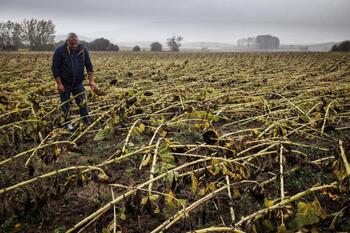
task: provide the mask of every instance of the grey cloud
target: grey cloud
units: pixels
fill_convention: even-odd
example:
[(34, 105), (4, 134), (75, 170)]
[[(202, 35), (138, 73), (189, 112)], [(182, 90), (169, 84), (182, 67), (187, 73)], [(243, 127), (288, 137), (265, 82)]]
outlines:
[[(0, 0), (0, 21), (34, 17), (39, 18), (52, 19), (57, 26), (57, 32), (64, 32), (78, 28), (79, 32), (98, 37), (97, 33), (104, 33), (108, 35), (113, 35), (113, 31), (132, 35), (141, 35), (135, 30), (144, 31), (147, 36), (146, 27), (156, 35), (162, 35), (170, 31), (164, 25), (157, 31), (158, 24), (172, 26), (176, 25), (176, 30), (186, 32), (191, 35), (197, 33), (199, 38), (206, 34), (214, 38), (220, 38), (220, 33), (224, 38), (230, 34), (223, 30), (236, 30), (230, 35), (236, 34), (240, 28), (243, 32), (241, 36), (246, 36), (247, 32), (255, 33), (265, 26), (271, 31), (287, 35), (303, 31), (322, 32), (323, 38), (329, 33), (333, 33), (336, 37), (345, 36), (350, 37), (349, 33), (343, 31), (350, 29), (350, 0), (344, 0), (222, 0), (179, 0), (175, 1), (163, 0), (91, 0), (73, 1), (63, 0), (59, 1), (37, 0)], [(122, 38), (133, 39), (123, 34)], [(303, 35), (299, 35), (300, 39), (294, 39), (301, 41)], [(116, 34), (113, 39), (119, 39)]]

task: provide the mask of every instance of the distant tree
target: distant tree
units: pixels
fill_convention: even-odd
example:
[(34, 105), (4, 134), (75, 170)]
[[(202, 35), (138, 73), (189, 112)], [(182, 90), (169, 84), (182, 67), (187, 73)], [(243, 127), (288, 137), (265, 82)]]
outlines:
[(153, 52), (158, 52), (162, 51), (162, 45), (158, 42), (153, 42), (150, 46), (150, 50)]
[(89, 42), (83, 40), (79, 40), (79, 44), (83, 45), (88, 48), (89, 44)]
[(350, 52), (350, 41), (348, 40), (346, 41), (344, 41), (339, 44), (336, 44), (332, 46), (331, 51), (334, 52)]
[(140, 52), (141, 50), (140, 46), (136, 46), (131, 50), (135, 52)]
[[(55, 47), (61, 46), (62, 45), (66, 43), (66, 41), (65, 40), (61, 40), (55, 43)], [(87, 47), (88, 49), (88, 45), (89, 43), (83, 40), (79, 40), (79, 44), (81, 44)]]
[(256, 42), (257, 48), (262, 49), (278, 49), (280, 45), (280, 42), (278, 37), (276, 37), (269, 35), (260, 35), (256, 37)]
[(118, 46), (111, 43), (110, 42), (108, 39), (103, 38), (99, 38), (91, 42), (86, 45), (90, 50), (99, 51), (119, 51), (119, 47)]
[[(82, 40), (79, 41), (79, 45), (80, 44), (93, 51), (119, 51), (119, 47), (118, 46), (111, 43), (110, 42), (109, 40), (103, 38), (99, 38), (89, 43), (89, 42)], [(66, 42), (64, 40), (58, 41), (60, 42), (55, 43), (55, 47), (57, 47), (62, 45)]]
[(331, 47), (331, 50), (329, 51), (334, 52), (340, 51), (338, 50), (338, 46), (339, 45), (335, 44)]
[(171, 49), (169, 50), (175, 52), (179, 51), (179, 50), (181, 46), (181, 41), (184, 39), (180, 36), (177, 36), (173, 35), (173, 36), (167, 39), (167, 46)]
[(22, 36), (24, 40), (28, 43), (29, 43), (31, 49), (34, 50), (45, 50), (50, 49), (55, 46), (54, 45), (54, 40), (55, 26), (51, 20), (45, 21), (47, 20), (41, 20), (33, 19), (33, 18), (29, 20), (23, 20), (22, 25), (21, 23), (22, 31)]
[(256, 46), (256, 38), (254, 37), (248, 37), (247, 40), (247, 47), (250, 48), (255, 48)]
[(237, 43), (238, 47), (243, 48), (255, 48), (256, 46), (256, 38), (254, 37), (250, 37), (246, 38), (243, 38), (238, 40)]
[(0, 22), (0, 50), (16, 50), (20, 47), (22, 46), (21, 35), (21, 30), (22, 32), (21, 26), (20, 24), (15, 22), (8, 21), (6, 22)]

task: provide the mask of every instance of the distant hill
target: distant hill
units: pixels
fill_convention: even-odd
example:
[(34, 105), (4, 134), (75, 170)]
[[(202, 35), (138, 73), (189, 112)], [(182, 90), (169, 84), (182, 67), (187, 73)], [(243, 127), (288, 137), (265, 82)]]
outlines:
[[(187, 49), (206, 49), (214, 51), (216, 50), (219, 51), (262, 51), (260, 50), (255, 50), (257, 49), (250, 50), (246, 49), (244, 50), (240, 49), (234, 44), (223, 43), (215, 42), (193, 42), (189, 43), (184, 43), (182, 47), (180, 48)], [(314, 44), (302, 45), (281, 45), (279, 50), (272, 50), (275, 51), (304, 51), (321, 52), (325, 52), (330, 51), (331, 47), (338, 42), (329, 42), (325, 43)]]
[[(60, 35), (56, 35), (55, 38), (55, 42), (60, 42), (58, 41), (66, 40), (67, 35), (58, 34)], [(94, 40), (94, 38), (87, 37), (82, 35), (78, 35), (79, 39), (80, 40), (81, 40), (85, 41), (90, 42)]]
[[(185, 43), (182, 43), (182, 45), (180, 49), (189, 50), (207, 50), (205, 49), (212, 50), (220, 50), (224, 51), (228, 50), (230, 51), (236, 49), (235, 45), (231, 44), (216, 42), (189, 42)], [(136, 41), (134, 42), (116, 42), (117, 46), (128, 48), (132, 48), (137, 45), (141, 47), (141, 48), (145, 48), (147, 49), (151, 46), (149, 45), (155, 41)], [(163, 50), (168, 50), (166, 43), (159, 41), (163, 46)]]
[[(132, 48), (137, 45), (141, 47), (142, 48), (149, 48), (151, 43), (155, 42), (153, 41), (136, 41), (132, 42), (115, 42), (119, 47), (123, 47)], [(166, 48), (166, 44), (163, 43), (163, 48)]]
[[(186, 42), (182, 43), (181, 50), (192, 50), (197, 51), (195, 50), (221, 51), (249, 51), (253, 52), (254, 51), (260, 51), (258, 50), (252, 50), (242, 49), (238, 48), (236, 44), (232, 43), (210, 42), (203, 41), (201, 42)], [(307, 51), (322, 52), (330, 51), (331, 47), (335, 44), (340, 42), (327, 42), (325, 43), (297, 45), (299, 44), (287, 44), (281, 45), (279, 50), (273, 50), (276, 51), (304, 51), (307, 46)], [(128, 50), (132, 48), (137, 45), (142, 48), (149, 49), (151, 43), (155, 41), (144, 41), (120, 42), (112, 40), (107, 38), (113, 43), (118, 45), (122, 50)], [(95, 39), (90, 37), (82, 36), (78, 35), (80, 40), (83, 40), (89, 42), (93, 41)], [(61, 41), (66, 39), (66, 35), (56, 35), (55, 42)], [(158, 40), (163, 46), (163, 50), (169, 50), (165, 42)]]
[(330, 51), (330, 50), (333, 45), (339, 43), (337, 42), (327, 42), (325, 43), (314, 44), (302, 45), (282, 45), (280, 46), (280, 50), (295, 51), (303, 51), (320, 52), (326, 52)]
[(216, 42), (191, 42), (187, 43), (183, 43), (182, 48), (187, 49), (201, 49), (218, 50), (231, 50), (236, 48), (237, 47), (233, 44), (224, 43)]
[(323, 52), (326, 51), (330, 51), (331, 47), (335, 44), (340, 43), (338, 42), (326, 42), (328, 43), (314, 44), (308, 45), (309, 51), (319, 51)]

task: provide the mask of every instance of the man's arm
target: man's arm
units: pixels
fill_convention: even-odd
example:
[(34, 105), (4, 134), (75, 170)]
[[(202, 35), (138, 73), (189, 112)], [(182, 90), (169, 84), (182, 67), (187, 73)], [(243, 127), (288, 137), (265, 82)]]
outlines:
[(88, 52), (86, 48), (84, 48), (85, 52), (84, 50), (85, 58), (85, 64), (84, 64), (87, 70), (88, 76), (89, 84), (92, 90), (96, 90), (97, 88), (97, 86), (94, 80), (93, 72), (93, 68), (91, 60)]
[(61, 56), (60, 51), (57, 49), (56, 49), (53, 56), (52, 65), (52, 70), (53, 76), (55, 80), (57, 85), (57, 89), (58, 93), (63, 93), (65, 90), (63, 85), (61, 81), (60, 74)]
[(92, 90), (96, 90), (97, 88), (97, 86), (95, 82), (94, 81), (93, 72), (88, 72), (88, 76), (89, 84)]

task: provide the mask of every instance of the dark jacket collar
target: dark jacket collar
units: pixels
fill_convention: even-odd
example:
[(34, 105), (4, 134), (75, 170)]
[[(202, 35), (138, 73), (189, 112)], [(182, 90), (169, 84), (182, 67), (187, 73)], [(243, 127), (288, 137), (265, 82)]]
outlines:
[[(80, 44), (79, 43), (76, 50), (78, 54), (79, 56), (84, 50), (84, 45)], [(71, 50), (70, 50), (68, 45), (66, 41), (64, 45), (63, 45), (66, 49), (68, 54), (71, 55)]]

